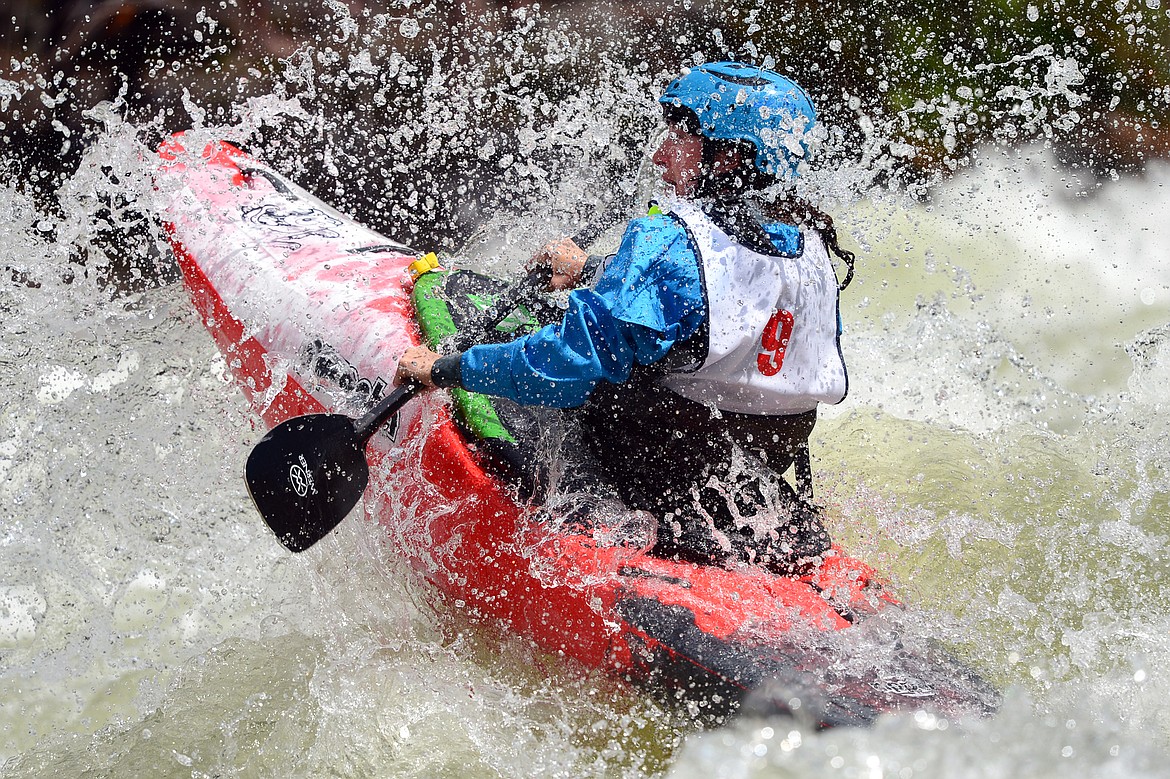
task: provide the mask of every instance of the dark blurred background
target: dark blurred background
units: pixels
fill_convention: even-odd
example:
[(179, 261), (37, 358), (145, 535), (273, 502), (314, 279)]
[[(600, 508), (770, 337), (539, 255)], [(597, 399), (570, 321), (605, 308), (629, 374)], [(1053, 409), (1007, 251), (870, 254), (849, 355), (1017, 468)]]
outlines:
[(0, 173), (48, 207), (102, 128), (92, 109), (107, 100), (147, 146), (194, 123), (250, 126), (242, 142), (330, 202), (402, 241), (451, 250), (491, 213), (538, 210), (567, 176), (579, 179), (582, 219), (630, 172), (657, 119), (652, 97), (682, 66), (723, 56), (773, 66), (808, 87), (832, 132), (822, 164), (852, 164), (866, 173), (855, 187), (894, 187), (925, 197), (931, 183), (964, 165), (981, 144), (1049, 143), (1061, 163), (1093, 180), (1140, 173), (1148, 159), (1167, 156), (1170, 91), (1170, 12), (1157, 0), (908, 2), (904, 0), (760, 2), (497, 2), (493, 0), (369, 2), (127, 2), (7, 0), (0, 29)]

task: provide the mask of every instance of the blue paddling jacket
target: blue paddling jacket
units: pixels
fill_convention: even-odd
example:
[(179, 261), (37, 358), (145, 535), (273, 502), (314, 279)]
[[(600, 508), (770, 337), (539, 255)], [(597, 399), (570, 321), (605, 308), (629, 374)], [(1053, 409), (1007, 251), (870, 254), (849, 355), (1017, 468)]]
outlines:
[[(624, 235), (619, 249), (604, 267), (592, 288), (575, 289), (569, 296), (568, 309), (562, 321), (508, 343), (476, 346), (463, 353), (460, 361), (461, 385), (471, 391), (508, 398), (521, 404), (568, 408), (584, 405), (600, 382), (620, 384), (628, 380), (637, 366), (650, 366), (664, 359), (672, 348), (698, 335), (708, 317), (697, 250), (681, 220), (663, 213), (632, 220)], [(801, 238), (798, 228), (783, 223), (764, 226), (780, 255), (798, 254)]]

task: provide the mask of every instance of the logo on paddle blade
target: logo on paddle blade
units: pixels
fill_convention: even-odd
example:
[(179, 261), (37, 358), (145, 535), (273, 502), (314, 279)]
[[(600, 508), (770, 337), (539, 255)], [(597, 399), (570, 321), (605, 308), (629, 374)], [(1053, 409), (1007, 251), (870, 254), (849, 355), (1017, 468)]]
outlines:
[(300, 462), (292, 465), (289, 471), (289, 481), (291, 486), (298, 496), (305, 497), (311, 490), (315, 495), (317, 491), (315, 488), (314, 481), (308, 469), (308, 465), (303, 455), (299, 455)]

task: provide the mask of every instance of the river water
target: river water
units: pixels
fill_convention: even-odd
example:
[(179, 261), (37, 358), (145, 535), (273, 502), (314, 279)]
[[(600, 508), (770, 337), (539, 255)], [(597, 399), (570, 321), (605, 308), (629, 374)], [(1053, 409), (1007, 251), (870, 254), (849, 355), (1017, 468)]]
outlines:
[[(880, 569), (910, 606), (907, 622), (942, 639), (1006, 691), (1002, 711), (985, 721), (949, 722), (926, 716), (890, 718), (867, 730), (809, 731), (784, 718), (739, 721), (711, 730), (606, 677), (585, 674), (488, 627), (460, 622), (411, 576), (377, 528), (353, 518), (307, 554), (293, 556), (280, 549), (254, 512), (242, 485), (242, 462), (261, 430), (177, 282), (159, 281), (136, 293), (100, 278), (125, 253), (151, 251), (149, 227), (124, 246), (99, 231), (111, 191), (147, 209), (153, 196), (136, 130), (98, 106), (104, 126), (51, 214), (8, 179), (0, 191), (1, 331), (0, 424), (0, 762), (5, 776), (207, 776), (1141, 777), (1170, 776), (1170, 594), (1167, 583), (1170, 524), (1170, 434), (1164, 390), (1170, 381), (1169, 165), (1151, 162), (1141, 175), (1098, 184), (1067, 173), (1044, 146), (981, 148), (968, 165), (918, 199), (873, 190), (834, 206), (845, 242), (860, 249), (859, 277), (842, 299), (851, 396), (824, 415), (815, 435), (814, 468), (837, 540)], [(851, 174), (836, 170), (814, 179), (828, 190)]]

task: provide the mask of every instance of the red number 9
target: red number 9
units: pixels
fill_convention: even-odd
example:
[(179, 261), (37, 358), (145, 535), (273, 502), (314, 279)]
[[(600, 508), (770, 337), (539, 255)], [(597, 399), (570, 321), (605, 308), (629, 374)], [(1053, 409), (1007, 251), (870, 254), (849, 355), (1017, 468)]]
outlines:
[(777, 310), (770, 318), (764, 329), (761, 344), (764, 351), (757, 355), (757, 366), (760, 373), (766, 376), (774, 376), (781, 370), (787, 346), (791, 337), (794, 323), (794, 318), (792, 313), (786, 310)]

